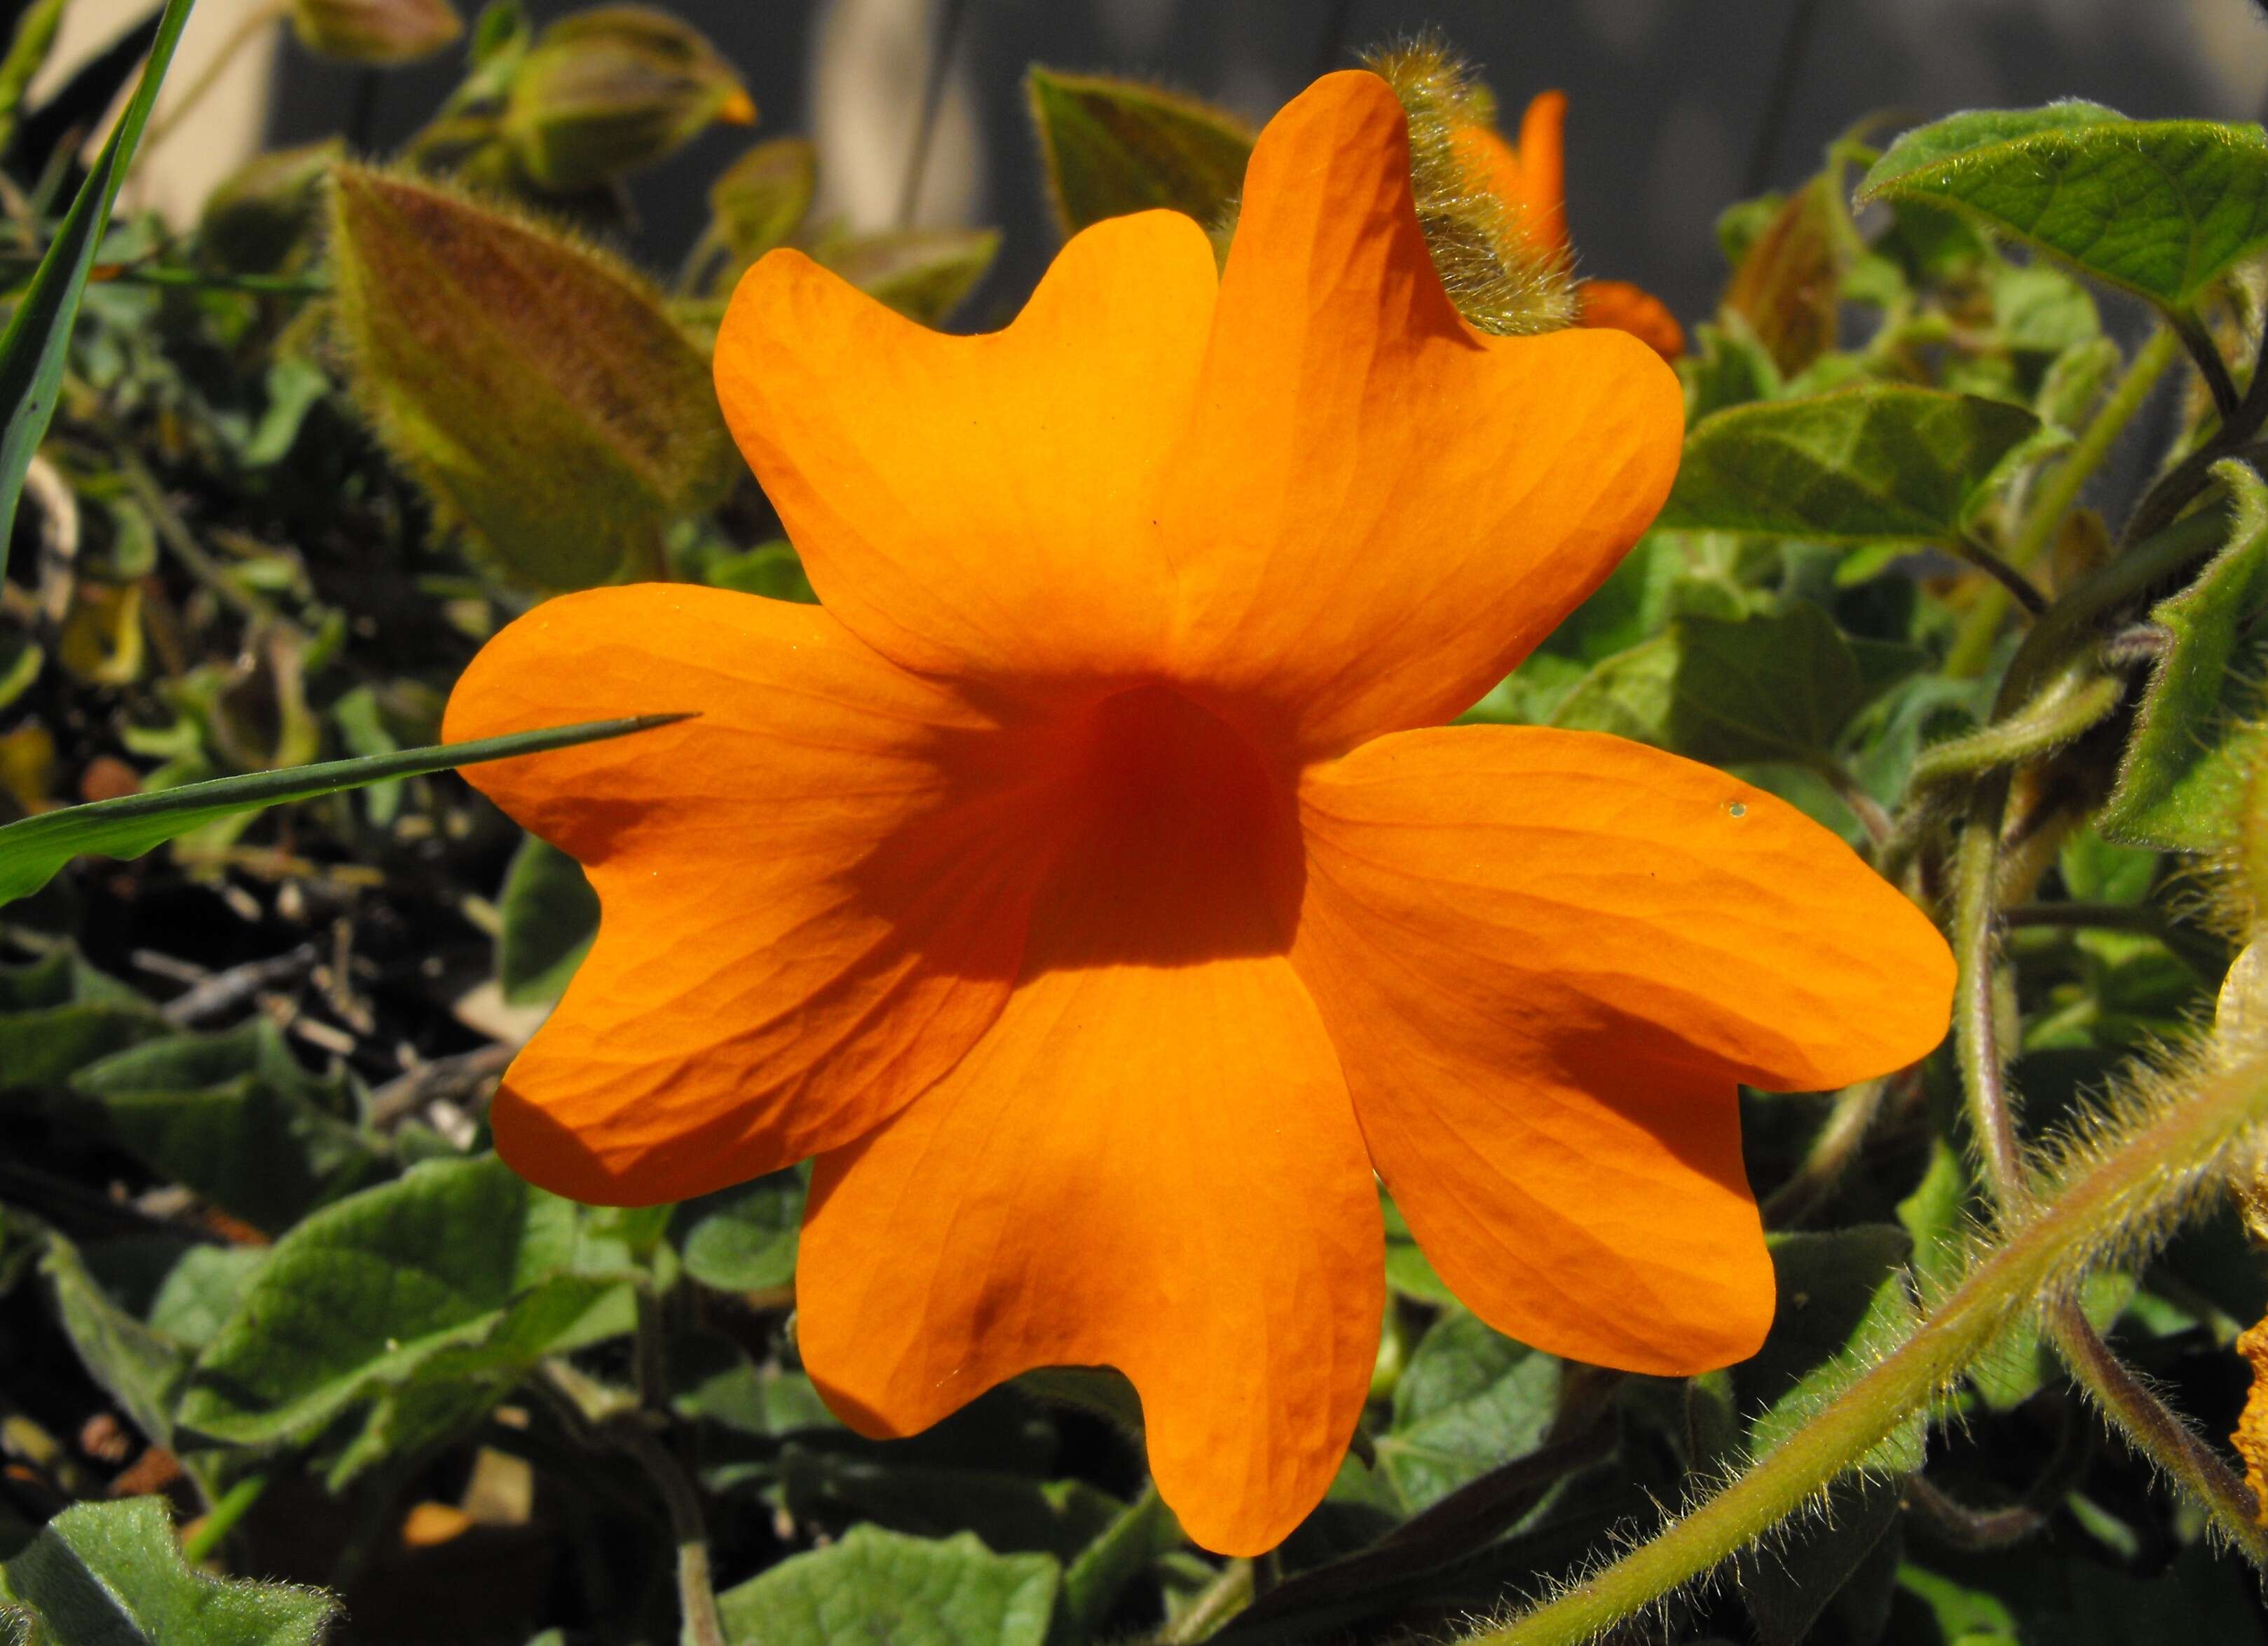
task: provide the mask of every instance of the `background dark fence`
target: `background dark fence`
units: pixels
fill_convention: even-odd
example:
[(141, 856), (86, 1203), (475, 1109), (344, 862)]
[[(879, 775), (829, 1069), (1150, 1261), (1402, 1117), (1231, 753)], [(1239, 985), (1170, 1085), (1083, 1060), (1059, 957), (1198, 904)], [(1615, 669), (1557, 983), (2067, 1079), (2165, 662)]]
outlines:
[[(1429, 26), (1442, 29), (1514, 108), (1533, 91), (1557, 85), (1572, 96), (1568, 160), (1571, 223), (1587, 271), (1641, 281), (1690, 317), (1711, 304), (1721, 275), (1711, 225), (1728, 200), (1805, 175), (1855, 109), (1917, 119), (1961, 107), (2087, 96), (2139, 116), (2257, 118), (2268, 92), (2268, 23), (2253, 0), (681, 0), (676, 8), (706, 29), (747, 75), (769, 132), (809, 129), (816, 62), (828, 52), (873, 86), (881, 114), (903, 119), (920, 100), (921, 63), (959, 5), (951, 74), (972, 144), (941, 144), (926, 206), (958, 197), (961, 214), (1006, 231), (1002, 262), (966, 321), (987, 324), (1035, 280), (1055, 241), (1042, 202), (1019, 81), (1028, 63), (1144, 75), (1262, 118), (1323, 66), (1346, 64), (1362, 46)], [(335, 130), (347, 107), (376, 148), (413, 131), (456, 78), (454, 60), (368, 81), (288, 47), (280, 73), (274, 136), (286, 142)], [(698, 229), (707, 181), (747, 136), (716, 130), (640, 187), (642, 254), (666, 267)], [(572, 8), (563, 0), (537, 0), (539, 18)]]

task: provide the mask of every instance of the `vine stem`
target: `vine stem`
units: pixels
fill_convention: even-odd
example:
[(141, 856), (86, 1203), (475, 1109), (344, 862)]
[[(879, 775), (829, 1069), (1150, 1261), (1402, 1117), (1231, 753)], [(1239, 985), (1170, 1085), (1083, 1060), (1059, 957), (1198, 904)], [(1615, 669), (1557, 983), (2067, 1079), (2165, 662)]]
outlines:
[(1472, 1637), (1470, 1646), (1581, 1646), (1707, 1573), (1798, 1511), (1933, 1399), (2024, 1310), (2073, 1284), (2104, 1246), (2107, 1230), (2147, 1227), (2153, 1209), (2184, 1199), (2248, 1130), (2268, 1120), (2268, 1052), (2258, 1052), (2201, 1074), (2180, 1101), (2156, 1103), (2093, 1147), (2055, 1192), (2012, 1218), (2000, 1244), (1980, 1258), (1940, 1308), (1904, 1342), (1827, 1400), (1808, 1421), (1721, 1490), (1669, 1523), (1659, 1534), (1526, 1613)]
[[(2180, 340), (2171, 328), (2161, 325), (2135, 354), (2115, 388), (2098, 409), (2068, 454), (2045, 477), (2008, 547), (2007, 561), (2019, 571), (2029, 572), (2043, 557), (2058, 526), (2181, 352)], [(1951, 651), (1948, 668), (1957, 674), (1972, 675), (1982, 668), (2010, 604), (2010, 595), (1997, 587), (1986, 588), (1964, 618)]]
[(1158, 1637), (1160, 1646), (1189, 1646), (1205, 1640), (1252, 1603), (1255, 1591), (1253, 1561), (1240, 1557), (1227, 1562), (1211, 1583), (1197, 1596), (1188, 1611)]
[[(1955, 875), (1955, 947), (1961, 971), (1955, 1015), (1963, 1098), (1992, 1200), (2004, 1215), (2029, 1206), (2034, 1191), (2021, 1148), (1997, 1039), (1992, 971), (1994, 944), (1997, 839), (2007, 790), (2004, 778), (1982, 794), (1959, 843)], [(2043, 1322), (2065, 1363), (2112, 1425), (2182, 1491), (2198, 1502), (2255, 1565), (2268, 1570), (2268, 1530), (2259, 1524), (2259, 1504), (2248, 1486), (2117, 1355), (2068, 1294), (2050, 1300)]]
[(1997, 773), (1981, 785), (1974, 797), (1958, 843), (1955, 868), (1953, 948), (1959, 969), (1954, 1027), (1964, 1106), (1977, 1149), (1997, 1202), (2005, 1207), (2019, 1207), (2025, 1200), (2025, 1174), (2021, 1149), (2004, 1078), (1992, 978), (1996, 946), (1998, 845), (2008, 794), (2008, 777)]

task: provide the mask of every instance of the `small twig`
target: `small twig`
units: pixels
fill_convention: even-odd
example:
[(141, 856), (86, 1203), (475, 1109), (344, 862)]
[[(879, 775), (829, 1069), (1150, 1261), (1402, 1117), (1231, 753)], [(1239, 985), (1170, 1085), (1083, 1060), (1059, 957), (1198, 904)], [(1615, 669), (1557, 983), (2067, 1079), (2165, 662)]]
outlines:
[(398, 1124), (433, 1101), (464, 1097), (504, 1073), (517, 1049), (498, 1044), (430, 1061), (379, 1088), (372, 1096), (367, 1112), (367, 1124), (382, 1130)]
[(1808, 768), (1824, 779), (1857, 818), (1878, 853), (1890, 842), (1896, 826), (1886, 809), (1868, 793), (1851, 771), (1839, 762), (1822, 751), (1808, 762)]
[[(300, 978), (316, 964), (319, 956), (315, 944), (310, 941), (276, 956), (242, 963), (207, 977), (159, 1008), (167, 1022), (184, 1028), (223, 1014), (263, 991)], [(136, 954), (136, 963), (143, 964), (144, 956)]]

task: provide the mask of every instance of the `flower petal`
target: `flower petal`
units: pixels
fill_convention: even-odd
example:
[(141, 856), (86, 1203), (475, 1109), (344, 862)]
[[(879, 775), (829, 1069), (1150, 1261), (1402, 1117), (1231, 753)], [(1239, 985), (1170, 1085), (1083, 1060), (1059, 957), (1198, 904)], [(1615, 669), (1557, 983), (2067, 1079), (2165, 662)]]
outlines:
[(1550, 90), (1533, 98), (1524, 113), (1518, 148), (1495, 129), (1481, 123), (1463, 126), (1454, 134), (1454, 144), (1469, 177), (1498, 196), (1513, 211), (1525, 236), (1537, 250), (1565, 257), (1570, 250), (1564, 202), (1564, 127), (1567, 100), (1563, 92)]
[(1392, 92), (1377, 76), (1353, 71), (1326, 77), (1277, 115), (1257, 141), (1187, 444), (1174, 462), (1163, 511), (1182, 588), (1174, 673), (1225, 711), (1241, 699), (1306, 755), (1340, 753), (1373, 733), (1443, 721), (1471, 705), (1605, 576), (1667, 496), (1683, 438), (1677, 379), (1651, 351), (1619, 332), (1571, 330), (1535, 337), (1484, 337), (1465, 324), (1440, 288), (1411, 203), (1405, 118)]
[[(1226, 1554), (1271, 1548), (1318, 1502), (1335, 1474), (1366, 1397), (1383, 1306), (1382, 1234), (1369, 1165), (1335, 1057), (1305, 990), (1281, 954), (1256, 940), (1273, 920), (1253, 875), (1182, 847), (1204, 838), (1199, 820), (1152, 816), (1101, 830), (1069, 854), (1035, 906), (1023, 977), (999, 1021), (954, 1072), (869, 1137), (818, 1160), (799, 1264), (799, 1338), (806, 1367), (833, 1410), (864, 1434), (902, 1435), (924, 1428), (1000, 1381), (1037, 1366), (1111, 1364), (1141, 1392), (1152, 1470), (1161, 1493), (1197, 1541)], [(1170, 871), (1130, 895), (1128, 869)]]
[(1213, 254), (1203, 231), (1179, 213), (1154, 211), (1096, 224), (1068, 242), (1012, 326), (982, 337), (940, 335), (902, 318), (794, 250), (769, 253), (741, 279), (719, 336), (715, 372), (728, 424), (787, 528), (825, 605), (876, 649), (911, 669), (992, 682), (1146, 673), (1155, 668), (1171, 607), (1171, 573), (1158, 538), (1156, 494), (1167, 452), (1186, 424), (1216, 292)]
[(693, 587), (643, 584), (547, 601), (482, 649), (453, 694), (444, 730), (457, 739), (639, 712), (695, 711), (700, 718), (624, 739), (472, 767), (465, 774), (516, 819), (582, 860), (603, 905), (600, 935), (556, 1010), (507, 1073), (493, 1109), (498, 1149), (531, 1180), (589, 1202), (643, 1204), (686, 1198), (773, 1170), (868, 1131), (947, 1069), (997, 1016), (1017, 971), (1039, 855), (1028, 849), (1030, 822), (1060, 802), (1040, 793), (1055, 767), (949, 691), (897, 669), (818, 609)]
[(1588, 328), (1612, 328), (1637, 336), (1670, 363), (1683, 357), (1685, 347), (1684, 333), (1673, 314), (1660, 299), (1632, 283), (1608, 280), (1585, 280), (1577, 286), (1580, 325)]
[(1685, 1375), (1751, 1352), (1771, 1318), (1772, 1281), (1740, 1155), (1734, 1081), (1793, 1089), (1826, 1088), (1892, 1071), (1927, 1053), (1946, 1030), (1955, 966), (1935, 927), (1834, 837), (1779, 801), (1710, 768), (1604, 735), (1528, 728), (1453, 727), (1389, 736), (1307, 774), (1300, 793), (1308, 865), (1293, 962), (1314, 993), (1339, 1052), (1373, 1161), (1447, 1283), (1498, 1329), (1556, 1353), (1649, 1372)]

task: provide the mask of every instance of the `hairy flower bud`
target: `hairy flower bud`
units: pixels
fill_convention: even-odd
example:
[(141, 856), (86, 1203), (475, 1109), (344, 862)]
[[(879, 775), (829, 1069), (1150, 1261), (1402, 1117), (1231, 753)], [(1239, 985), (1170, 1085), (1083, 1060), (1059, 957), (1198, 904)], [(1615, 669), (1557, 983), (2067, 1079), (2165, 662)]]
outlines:
[(737, 468), (703, 359), (644, 283), (611, 258), (522, 218), (429, 182), (348, 164), (335, 169), (330, 225), (340, 319), (358, 402), (406, 466), (424, 483), (444, 520), (465, 528), (476, 551), (515, 582), (546, 589), (586, 587), (655, 559), (663, 528), (718, 497)]
[(450, 0), (293, 0), (291, 17), (298, 37), (313, 53), (367, 65), (386, 65), (414, 62), (440, 50), (460, 38), (465, 25)]
[(501, 122), (503, 136), (527, 178), (540, 188), (562, 194), (583, 189), (661, 159), (714, 122), (753, 124), (757, 110), (735, 70), (703, 35), (666, 12), (635, 4), (600, 6), (559, 19), (542, 31), (512, 74)]

